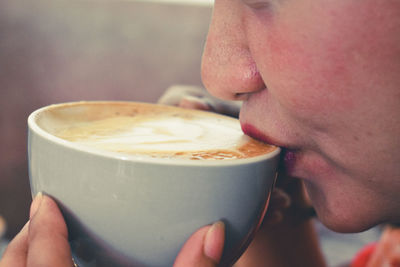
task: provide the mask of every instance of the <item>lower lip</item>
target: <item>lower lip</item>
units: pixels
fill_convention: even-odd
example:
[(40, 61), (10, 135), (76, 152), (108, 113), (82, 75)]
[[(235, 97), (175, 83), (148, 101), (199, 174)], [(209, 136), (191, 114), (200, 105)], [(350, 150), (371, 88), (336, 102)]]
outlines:
[(247, 135), (248, 135), (256, 139), (269, 144), (274, 144), (274, 142), (272, 142), (272, 140), (262, 133), (262, 132), (252, 125), (248, 124), (241, 124), (242, 131)]
[[(295, 164), (296, 162), (296, 154), (294, 150), (287, 149), (283, 148), (281, 164), (280, 168), (284, 169), (285, 173), (289, 174), (293, 173)], [(242, 124), (241, 126), (244, 133), (256, 139), (266, 143), (273, 144), (275, 143), (255, 127), (253, 125), (247, 124)]]

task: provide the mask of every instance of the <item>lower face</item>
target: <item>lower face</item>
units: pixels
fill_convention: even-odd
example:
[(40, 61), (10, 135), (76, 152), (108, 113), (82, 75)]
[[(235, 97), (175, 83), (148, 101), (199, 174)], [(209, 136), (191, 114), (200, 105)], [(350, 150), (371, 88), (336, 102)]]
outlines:
[(251, 93), (243, 105), (240, 117), (244, 130), (253, 135), (263, 135), (265, 139), (289, 148), (288, 170), (291, 175), (303, 179), (320, 219), (329, 227), (337, 231), (348, 232), (360, 231), (386, 221), (400, 220), (400, 151), (400, 14), (399, 1), (335, 1), (288, 0), (269, 11), (243, 8), (243, 17), (248, 47), (266, 86), (263, 90)]

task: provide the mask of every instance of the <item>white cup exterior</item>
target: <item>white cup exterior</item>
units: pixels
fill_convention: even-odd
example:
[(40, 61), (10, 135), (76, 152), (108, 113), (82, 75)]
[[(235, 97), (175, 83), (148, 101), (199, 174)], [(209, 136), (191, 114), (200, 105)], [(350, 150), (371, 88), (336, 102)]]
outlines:
[(228, 263), (237, 258), (247, 246), (258, 227), (265, 213), (271, 191), (275, 180), (280, 151), (279, 147), (269, 154), (252, 158), (220, 161), (200, 161), (177, 159), (158, 159), (129, 157), (118, 154), (92, 150), (58, 138), (44, 131), (37, 123), (36, 118), (49, 107), (45, 107), (32, 113), (28, 120), (28, 149), (29, 171), (32, 195), (42, 192), (54, 198), (60, 207), (68, 226), (70, 243), (75, 259), (80, 266), (172, 266), (177, 254), (184, 243), (194, 231), (203, 226), (222, 219), (226, 225), (226, 240), (222, 262)]

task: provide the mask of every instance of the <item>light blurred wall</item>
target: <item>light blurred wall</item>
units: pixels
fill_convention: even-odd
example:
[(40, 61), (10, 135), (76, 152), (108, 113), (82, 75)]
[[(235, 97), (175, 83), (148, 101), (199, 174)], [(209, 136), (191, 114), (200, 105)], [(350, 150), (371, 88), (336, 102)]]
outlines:
[(13, 0), (0, 0), (0, 124), (0, 214), (6, 218), (9, 226), (8, 237), (13, 236), (27, 220), (29, 204), (31, 200), (26, 158), (26, 120), (29, 113), (42, 106), (54, 103), (79, 100), (129, 100), (155, 102), (165, 88), (173, 84), (187, 84), (200, 85), (200, 60), (211, 14), (211, 7), (170, 4), (160, 4), (143, 1), (75, 1), (41, 0), (35, 1)]

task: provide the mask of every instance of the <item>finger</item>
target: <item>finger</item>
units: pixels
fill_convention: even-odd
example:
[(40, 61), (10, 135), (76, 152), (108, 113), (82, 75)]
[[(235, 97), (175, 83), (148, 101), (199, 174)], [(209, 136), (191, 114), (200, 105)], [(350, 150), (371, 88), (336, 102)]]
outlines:
[(210, 226), (206, 226), (202, 228), (197, 231), (190, 237), (181, 250), (174, 264), (174, 267), (184, 267), (188, 266), (199, 267), (208, 267), (217, 266), (217, 265), (221, 258), (223, 250), (225, 235), (225, 225), (221, 222), (217, 222)]
[(391, 266), (395, 267), (400, 266), (400, 229), (398, 228), (386, 227), (378, 243), (374, 252), (371, 257), (370, 261), (368, 262), (368, 266)]
[(27, 222), (20, 232), (15, 236), (13, 240), (9, 243), (0, 261), (0, 267), (6, 267), (10, 266), (17, 267), (26, 267), (26, 260), (28, 248), (28, 234), (29, 222)]
[(284, 217), (282, 212), (278, 211), (271, 211), (273, 212), (268, 212), (265, 217), (263, 221), (263, 225), (274, 225), (280, 223), (283, 219)]
[(272, 191), (270, 202), (270, 208), (279, 209), (283, 209), (288, 208), (291, 204), (291, 199), (289, 195), (284, 191), (282, 189), (276, 188)]
[(41, 196), (37, 196), (32, 206), (37, 205), (37, 210), (32, 217), (29, 228), (29, 247), (27, 261), (27, 266), (50, 266), (69, 267), (73, 266), (72, 258), (68, 240), (68, 235), (67, 228), (62, 215), (56, 203), (48, 196), (43, 195)]

